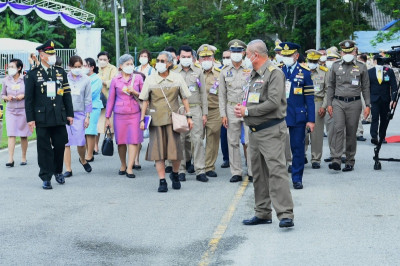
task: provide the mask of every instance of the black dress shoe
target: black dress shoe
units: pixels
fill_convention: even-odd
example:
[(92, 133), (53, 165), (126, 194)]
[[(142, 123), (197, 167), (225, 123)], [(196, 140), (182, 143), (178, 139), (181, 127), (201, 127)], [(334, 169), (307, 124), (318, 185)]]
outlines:
[(88, 160), (88, 159), (85, 160), (88, 162), (93, 162), (94, 160), (94, 155), (92, 158)]
[(172, 188), (176, 190), (179, 190), (181, 188), (181, 184), (180, 182), (178, 173), (171, 172), (173, 173), (170, 174), (170, 178), (172, 182)]
[(131, 173), (133, 174), (126, 173), (126, 176), (129, 178), (135, 178), (136, 177), (135, 174)]
[(357, 141), (367, 141), (365, 140), (367, 139), (362, 136), (358, 136), (357, 139)]
[(207, 171), (206, 174), (208, 177), (217, 177), (217, 173), (214, 171)]
[(52, 189), (51, 181), (43, 181), (43, 183), (42, 188), (46, 190), (51, 189)]
[(63, 174), (64, 178), (68, 178), (72, 176), (73, 176), (73, 175), (72, 171), (67, 171)]
[(289, 165), (288, 168), (288, 173), (292, 173), (292, 165)]
[(133, 169), (137, 170), (141, 170), (141, 165), (133, 165)]
[(385, 138), (382, 142), (383, 144), (387, 144), (387, 142)]
[(355, 168), (351, 165), (346, 165), (342, 170), (343, 172), (347, 172), (355, 170), (353, 169)]
[(65, 183), (65, 179), (62, 173), (58, 173), (60, 174), (55, 174), (55, 178), (56, 180), (59, 184), (63, 184)]
[(20, 165), (23, 166), (27, 165), (27, 161), (23, 162), (21, 162)]
[(324, 137), (327, 137), (327, 135), (324, 131)]
[(320, 163), (316, 162), (313, 162), (312, 165), (312, 169), (320, 169)]
[(341, 165), (335, 162), (329, 164), (329, 169), (334, 169), (332, 170), (340, 171), (341, 169)]
[(231, 183), (242, 181), (242, 176), (236, 175), (235, 175), (231, 177), (230, 182), (233, 182)]
[(93, 151), (93, 155), (99, 155), (99, 152), (97, 151)]
[(209, 180), (205, 174), (200, 174), (196, 176), (196, 180), (202, 182), (208, 182), (208, 180)]
[(222, 165), (221, 163), (221, 168), (229, 168), (230, 166), (229, 161), (223, 161)]
[(179, 173), (178, 175), (179, 181), (183, 182), (186, 181), (185, 173)]
[(118, 175), (126, 175), (126, 169), (123, 171), (119, 170)]
[(248, 180), (249, 182), (253, 182), (253, 176), (248, 176)]
[(168, 191), (168, 187), (167, 183), (165, 179), (160, 179), (160, 183), (159, 185), (158, 192), (166, 192)]
[(341, 157), (341, 161), (344, 165), (346, 162), (346, 157)]
[(293, 184), (293, 188), (296, 189), (303, 189), (303, 187), (302, 182), (294, 182)]
[(192, 164), (187, 168), (187, 172), (191, 174), (195, 173), (194, 165)]
[(87, 173), (88, 171), (88, 173), (92, 171), (92, 168), (88, 162), (85, 163), (87, 164), (82, 164), (82, 162), (80, 160), (80, 158), (78, 158), (79, 162), (80, 162), (84, 168)]
[(324, 159), (324, 162), (332, 162), (333, 158), (331, 157), (327, 157), (329, 158)]
[(172, 173), (172, 166), (167, 166), (165, 169), (165, 173)]
[(270, 224), (272, 223), (272, 219), (261, 219), (255, 216), (249, 219), (243, 220), (243, 224), (246, 225), (251, 225), (266, 224)]
[(305, 164), (308, 164), (308, 160), (306, 156), (305, 159)]
[(282, 218), (279, 224), (280, 229), (281, 228), (286, 228), (293, 227), (294, 225), (293, 220), (289, 218)]
[(14, 162), (15, 164), (14, 160), (12, 163), (6, 163), (6, 167), (14, 167)]

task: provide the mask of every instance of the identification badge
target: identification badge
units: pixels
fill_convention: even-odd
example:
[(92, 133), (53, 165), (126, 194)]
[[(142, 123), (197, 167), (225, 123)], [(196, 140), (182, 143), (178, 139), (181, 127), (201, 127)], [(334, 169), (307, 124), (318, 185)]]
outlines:
[(20, 84), (14, 84), (13, 86), (12, 84), (12, 89), (13, 91), (17, 91), (20, 90)]
[(63, 96), (63, 94), (64, 90), (61, 88), (60, 87), (57, 91), (57, 95)]
[(320, 90), (320, 86), (321, 85), (318, 84), (314, 85), (314, 90), (317, 92), (321, 91)]
[(255, 92), (251, 92), (249, 93), (248, 102), (251, 103), (259, 103), (260, 97), (260, 93)]
[(122, 90), (122, 93), (123, 91), (126, 95), (130, 95), (129, 91), (128, 93), (128, 89), (125, 85)]
[(212, 94), (217, 95), (218, 93), (218, 91), (216, 87), (211, 87), (209, 93)]
[(55, 81), (47, 81), (46, 85), (47, 87), (47, 97), (56, 97), (56, 85)]
[(78, 87), (74, 85), (70, 84), (71, 92), (72, 95), (80, 95), (80, 91)]
[(385, 76), (384, 77), (384, 81), (386, 81), (386, 82), (390, 80), (389, 76), (387, 75)]
[(289, 98), (290, 94), (291, 87), (291, 83), (288, 79), (285, 83), (286, 98)]
[(301, 87), (299, 88), (294, 88), (294, 94), (297, 95), (302, 95), (303, 93), (302, 92), (302, 88)]
[(191, 92), (195, 92), (196, 90), (196, 86), (192, 85), (190, 87), (189, 85), (189, 89)]
[(359, 84), (359, 83), (358, 79), (352, 79), (352, 85), (354, 86), (358, 86)]

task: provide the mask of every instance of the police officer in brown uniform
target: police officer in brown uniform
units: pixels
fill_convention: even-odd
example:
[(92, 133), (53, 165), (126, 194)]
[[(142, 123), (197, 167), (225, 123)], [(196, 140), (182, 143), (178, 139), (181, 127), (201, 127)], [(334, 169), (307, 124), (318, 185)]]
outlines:
[(311, 72), (311, 79), (313, 80), (314, 90), (315, 116), (315, 126), (313, 132), (309, 133), (310, 137), (306, 136), (306, 152), (309, 143), (308, 139), (311, 139), (311, 160), (313, 169), (319, 169), (321, 161), (323, 144), (324, 132), (324, 122), (327, 105), (327, 73), (329, 69), (326, 67), (318, 64), (319, 60), (322, 55), (323, 54), (314, 49), (306, 50), (307, 56), (307, 61), (308, 67)]
[(285, 120), (287, 105), (285, 87), (285, 77), (282, 71), (273, 64), (268, 58), (268, 51), (264, 42), (260, 40), (254, 40), (248, 44), (246, 52), (246, 58), (247, 64), (252, 64), (253, 70), (245, 89), (246, 92), (243, 101), (243, 105), (239, 104), (235, 107), (235, 115), (238, 117), (244, 117), (245, 123), (249, 126), (250, 130), (249, 139), (250, 143), (249, 148), (250, 157), (252, 161), (255, 199), (255, 217), (242, 221), (246, 225), (268, 224), (272, 222), (272, 216), (271, 201), (280, 222), (279, 227), (293, 227), (293, 203), (289, 185), (289, 177), (286, 170), (285, 159), (285, 143), (287, 127)]
[[(207, 93), (205, 85), (205, 80), (202, 68), (199, 64), (193, 62), (192, 47), (185, 45), (180, 47), (178, 54), (179, 54), (180, 64), (173, 71), (180, 74), (185, 81), (192, 95), (188, 99), (192, 116), (193, 124), (193, 129), (189, 132), (185, 133), (181, 133), (182, 146), (189, 150), (191, 146), (193, 151), (192, 155), (194, 160), (194, 167), (196, 174), (196, 180), (207, 183), (208, 179), (205, 173), (205, 151), (203, 142), (204, 136), (204, 128), (207, 122), (208, 106), (207, 97)], [(187, 152), (183, 153), (185, 158), (182, 162), (179, 171), (179, 177), (180, 181), (185, 181), (186, 163), (191, 158), (186, 158)]]
[(221, 70), (220, 68), (214, 65), (215, 61), (214, 54), (216, 50), (216, 47), (206, 44), (200, 46), (197, 52), (199, 57), (199, 61), (203, 69), (205, 80), (205, 84), (208, 95), (208, 109), (207, 122), (205, 128), (206, 132), (205, 169), (207, 177), (217, 177), (217, 173), (215, 171), (215, 163), (217, 159), (219, 150), (219, 145), (221, 126), (222, 125), (220, 115), (218, 95), (219, 89), (219, 78)]
[(345, 40), (339, 44), (342, 50), (342, 60), (334, 62), (329, 73), (328, 86), (328, 114), (334, 118), (334, 137), (333, 144), (334, 150), (332, 163), (329, 164), (329, 168), (337, 171), (341, 170), (341, 157), (343, 149), (343, 144), (344, 138), (346, 135), (346, 158), (345, 167), (342, 172), (352, 171), (354, 168), (357, 142), (356, 135), (360, 115), (362, 109), (361, 98), (361, 94), (363, 95), (366, 105), (364, 112), (364, 117), (367, 118), (370, 112), (370, 83), (366, 65), (356, 59), (355, 42), (351, 40)]
[(41, 63), (39, 66), (31, 70), (25, 77), (25, 106), (27, 122), (32, 132), (36, 127), (37, 139), (37, 144), (38, 164), (40, 169), (39, 176), (43, 182), (42, 189), (52, 189), (51, 179), (54, 174), (58, 184), (64, 184), (65, 180), (62, 173), (65, 145), (68, 141), (68, 137), (65, 124), (72, 124), (74, 115), (71, 94), (71, 90), (68, 83), (67, 74), (63, 68), (55, 66), (56, 58), (54, 46), (54, 42), (50, 40), (36, 48), (40, 53)]
[[(240, 152), (240, 141), (243, 124), (244, 126), (243, 118), (237, 118), (234, 114), (234, 107), (243, 100), (244, 92), (243, 88), (246, 84), (252, 70), (244, 66), (242, 62), (246, 45), (244, 42), (234, 39), (227, 44), (230, 48), (232, 65), (223, 68), (220, 75), (220, 85), (219, 100), (220, 114), (222, 118), (222, 124), (227, 130), (229, 153), (229, 158), (230, 168), (232, 176), (229, 182), (237, 182), (242, 181), (242, 177), (243, 173), (242, 168), (242, 162)], [(252, 178), (251, 160), (248, 159), (248, 174), (250, 181)], [(245, 145), (248, 145), (248, 128), (245, 128)]]

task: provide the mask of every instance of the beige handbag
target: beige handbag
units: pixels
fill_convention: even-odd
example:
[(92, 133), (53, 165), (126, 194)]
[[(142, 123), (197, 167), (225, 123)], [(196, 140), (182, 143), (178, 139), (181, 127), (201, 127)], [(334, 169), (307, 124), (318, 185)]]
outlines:
[(175, 112), (174, 113), (167, 98), (163, 90), (163, 87), (160, 88), (163, 94), (168, 106), (172, 113), (172, 120), (173, 130), (178, 133), (184, 133), (189, 131), (189, 127), (186, 116), (181, 114), (179, 114), (179, 109), (181, 108), (178, 109), (178, 113)]

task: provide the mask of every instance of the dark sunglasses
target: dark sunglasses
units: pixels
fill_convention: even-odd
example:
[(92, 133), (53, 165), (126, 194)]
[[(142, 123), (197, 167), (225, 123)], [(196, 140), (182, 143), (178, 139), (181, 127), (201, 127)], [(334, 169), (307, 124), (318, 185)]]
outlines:
[(159, 63), (166, 63), (166, 60), (162, 59), (161, 60), (157, 59), (156, 58), (156, 62)]

